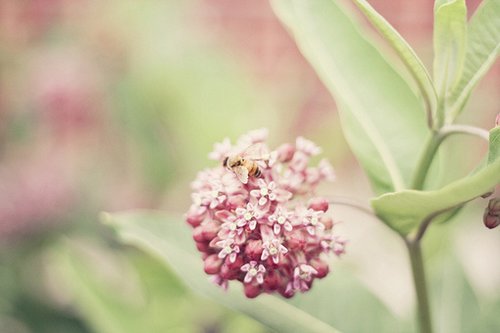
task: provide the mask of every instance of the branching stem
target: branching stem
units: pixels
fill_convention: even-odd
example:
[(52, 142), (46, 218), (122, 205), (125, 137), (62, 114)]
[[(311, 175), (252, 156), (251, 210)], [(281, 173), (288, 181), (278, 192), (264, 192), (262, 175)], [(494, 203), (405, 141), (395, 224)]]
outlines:
[(489, 140), (489, 132), (481, 128), (465, 125), (446, 125), (439, 130), (432, 133), (426, 144), (423, 152), (418, 162), (411, 185), (412, 189), (420, 190), (423, 188), (426, 176), (433, 160), (439, 147), (444, 140), (444, 139), (453, 134), (466, 134), (476, 136), (487, 141)]

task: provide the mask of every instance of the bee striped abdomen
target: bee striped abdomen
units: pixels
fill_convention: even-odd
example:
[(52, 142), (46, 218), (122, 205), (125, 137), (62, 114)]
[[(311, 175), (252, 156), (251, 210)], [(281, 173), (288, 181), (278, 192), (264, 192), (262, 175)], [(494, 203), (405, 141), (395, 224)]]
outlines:
[(255, 177), (259, 177), (263, 174), (262, 173), (259, 168), (258, 166), (257, 169), (255, 172)]
[(254, 168), (255, 166), (255, 171), (253, 173), (255, 177), (260, 177), (262, 173), (259, 167), (255, 165)]

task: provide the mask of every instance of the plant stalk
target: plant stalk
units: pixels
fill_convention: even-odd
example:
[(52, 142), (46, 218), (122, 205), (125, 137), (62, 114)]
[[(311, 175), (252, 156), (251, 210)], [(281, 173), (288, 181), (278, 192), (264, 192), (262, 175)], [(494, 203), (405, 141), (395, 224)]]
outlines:
[(439, 147), (446, 137), (455, 134), (464, 134), (476, 136), (484, 140), (489, 141), (489, 132), (481, 128), (465, 125), (446, 125), (438, 131), (433, 131), (430, 137), (427, 141), (423, 152), (418, 162), (410, 188), (417, 190), (422, 190), (424, 186), (426, 176)]
[(408, 248), (416, 294), (417, 300), (417, 310), (419, 329), (419, 333), (432, 333), (432, 324), (430, 311), (430, 307), (428, 299), (428, 294), (424, 267), (420, 243), (420, 240), (413, 240), (405, 239), (405, 242)]

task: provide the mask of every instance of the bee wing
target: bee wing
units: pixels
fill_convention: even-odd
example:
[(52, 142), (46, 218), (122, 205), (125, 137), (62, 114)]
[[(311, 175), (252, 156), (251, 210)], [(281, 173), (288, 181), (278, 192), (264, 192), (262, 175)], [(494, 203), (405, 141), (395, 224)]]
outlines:
[(232, 169), (235, 174), (240, 181), (244, 184), (247, 184), (248, 182), (248, 170), (246, 167), (242, 166), (237, 166), (239, 167), (235, 167)]
[(241, 157), (252, 160), (264, 160), (269, 159), (267, 150), (263, 143), (258, 143), (251, 145), (244, 150), (241, 154)]

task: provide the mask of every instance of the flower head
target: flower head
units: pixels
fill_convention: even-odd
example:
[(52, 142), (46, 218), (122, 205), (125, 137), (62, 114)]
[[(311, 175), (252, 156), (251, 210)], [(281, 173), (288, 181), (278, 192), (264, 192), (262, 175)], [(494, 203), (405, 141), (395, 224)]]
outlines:
[[(204, 269), (206, 273), (214, 276), (214, 282), (227, 289), (229, 280), (237, 280), (244, 284), (245, 295), (255, 297), (264, 292), (277, 292), (287, 298), (298, 292), (308, 291), (314, 280), (328, 275), (328, 266), (322, 257), (331, 253), (339, 255), (344, 252), (345, 240), (333, 234), (333, 220), (327, 215), (328, 201), (314, 195), (317, 186), (323, 182), (334, 178), (333, 169), (325, 159), (316, 167), (309, 166), (310, 157), (320, 153), (321, 149), (309, 140), (298, 138), (294, 144), (284, 144), (273, 151), (266, 146), (267, 130), (260, 129), (242, 136), (233, 146), (228, 138), (216, 145), (209, 157), (220, 162), (220, 166), (200, 172), (193, 183), (192, 204), (186, 215), (187, 222), (194, 228), (193, 237), (205, 261)], [(221, 165), (228, 155), (256, 144), (263, 145), (262, 150), (267, 152), (266, 157), (255, 162), (260, 172), (249, 173), (248, 181), (244, 183), (230, 170)]]

